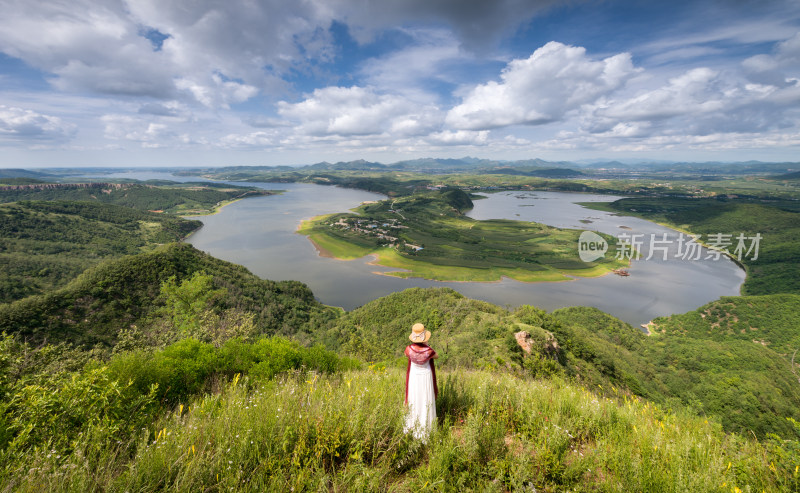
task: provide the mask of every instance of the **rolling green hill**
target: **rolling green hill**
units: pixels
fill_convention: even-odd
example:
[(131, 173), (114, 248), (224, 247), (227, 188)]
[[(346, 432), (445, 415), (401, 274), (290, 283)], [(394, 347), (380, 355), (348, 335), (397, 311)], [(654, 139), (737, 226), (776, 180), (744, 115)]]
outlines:
[(401, 366), (405, 364), (403, 350), (408, 344), (409, 327), (418, 321), (424, 323), (435, 335), (434, 345), (441, 354), (438, 364), (446, 366), (478, 368), (497, 368), (511, 362), (514, 348), (508, 345), (507, 337), (514, 327), (507, 312), (499, 307), (486, 302), (469, 299), (450, 289), (444, 288), (425, 289), (413, 288), (383, 297), (345, 314), (327, 331), (318, 334), (318, 341), (333, 349), (370, 361), (398, 361)]
[(45, 173), (23, 169), (15, 168), (5, 168), (0, 170), (0, 179), (4, 184), (6, 179), (13, 178), (25, 178), (43, 180), (54, 177), (54, 176)]
[[(800, 384), (791, 367), (791, 356), (777, 344), (773, 349), (768, 335), (782, 341), (795, 339), (800, 317), (800, 295), (767, 295), (765, 296), (724, 298), (692, 312), (655, 319), (652, 336), (634, 335), (617, 327), (610, 332), (609, 316), (589, 308), (567, 308), (555, 311), (552, 315), (562, 323), (552, 330), (568, 353), (568, 361), (582, 375), (589, 374), (594, 386), (600, 384), (595, 372), (647, 399), (675, 408), (687, 407), (702, 415), (716, 417), (728, 431), (752, 432), (761, 437), (773, 432), (783, 436), (794, 436), (794, 426), (784, 418), (800, 419)], [(737, 318), (736, 336), (732, 337), (712, 327), (712, 318), (708, 316), (705, 325), (696, 322), (706, 313), (731, 313), (729, 321)], [(750, 330), (747, 336), (740, 333), (740, 327), (766, 327), (764, 342)], [(779, 315), (766, 315), (753, 308), (759, 305), (784, 309)]]
[(690, 337), (721, 341), (739, 340), (758, 343), (786, 357), (791, 357), (792, 353), (800, 347), (800, 294), (782, 294), (758, 296), (724, 297), (688, 313), (656, 318), (653, 322), (652, 331), (673, 337)]
[(25, 201), (0, 205), (0, 302), (7, 302), (34, 294), (40, 294), (65, 285), (86, 269), (103, 260), (143, 252), (160, 244), (178, 241), (201, 226), (200, 222), (141, 211), (117, 205), (86, 202), (42, 201)]
[[(525, 306), (509, 311), (488, 303), (468, 299), (449, 289), (423, 289), (415, 288), (381, 298), (345, 314), (319, 336), (319, 341), (340, 352), (368, 360), (403, 364), (402, 351), (407, 343), (408, 327), (416, 321), (424, 322), (433, 331), (432, 345), (443, 354), (439, 363), (444, 367), (507, 370), (541, 377), (555, 375), (571, 378), (602, 393), (613, 394), (612, 387), (676, 409), (688, 407), (698, 414), (718, 418), (727, 431), (753, 432), (762, 437), (769, 433), (792, 436), (795, 428), (785, 418), (800, 419), (800, 384), (791, 369), (791, 341), (798, 341), (797, 328), (800, 324), (800, 296), (790, 295), (727, 298), (692, 312), (654, 321), (662, 332), (647, 336), (638, 329), (594, 308), (576, 307), (557, 310), (550, 314), (534, 307)], [(721, 310), (731, 314), (721, 320), (735, 321), (736, 338), (716, 332), (708, 333), (697, 325), (697, 319), (713, 325), (712, 317), (701, 318), (703, 312), (717, 313)], [(530, 355), (523, 353), (513, 335), (519, 331), (527, 331), (533, 350)], [(755, 337), (753, 330), (742, 336), (740, 327), (765, 327)], [(690, 326), (690, 320), (696, 327), (686, 333), (673, 328)]]
[(315, 301), (311, 292), (304, 284), (294, 281), (273, 282), (259, 279), (243, 267), (216, 259), (195, 249), (189, 245), (173, 243), (149, 252), (108, 261), (87, 271), (63, 288), (9, 303), (0, 305), (0, 330), (34, 343), (47, 342), (66, 342), (88, 348), (98, 344), (109, 348), (118, 342), (120, 334), (135, 327), (142, 337), (159, 336), (157, 332), (163, 330), (164, 302), (160, 287), (173, 276), (180, 282), (201, 271), (213, 276), (214, 288), (225, 290), (222, 298), (215, 303), (220, 310), (234, 309), (252, 316), (257, 334), (290, 334), (300, 337), (308, 329), (307, 324), (316, 317), (324, 318), (329, 311)]
[[(147, 345), (164, 337), (166, 314), (162, 285), (174, 275), (179, 283), (202, 271), (212, 277), (214, 289), (224, 289), (224, 295), (214, 303), (218, 313), (233, 310), (252, 318), (258, 334), (291, 336), (306, 343), (320, 342), (332, 350), (364, 360), (402, 365), (409, 326), (420, 320), (433, 331), (442, 367), (497, 370), (539, 377), (562, 375), (605, 393), (613, 387), (677, 409), (688, 406), (698, 414), (717, 417), (728, 431), (752, 431), (763, 438), (768, 432), (788, 436), (793, 429), (786, 416), (800, 420), (800, 387), (789, 363), (799, 339), (794, 331), (800, 316), (800, 296), (790, 295), (727, 298), (694, 312), (656, 320), (652, 337), (596, 309), (575, 307), (557, 310), (551, 314), (527, 305), (511, 311), (485, 302), (468, 299), (449, 289), (411, 289), (375, 300), (362, 307), (339, 316), (315, 302), (310, 291), (302, 283), (262, 281), (239, 266), (215, 259), (186, 245), (172, 244), (150, 252), (115, 260), (93, 268), (62, 289), (0, 306), (0, 329), (31, 341), (70, 342), (88, 348), (98, 343), (110, 349), (134, 328)], [(523, 352), (514, 334), (525, 331), (531, 354)]]
[(33, 184), (25, 186), (0, 187), (0, 203), (34, 200), (39, 201), (85, 201), (114, 204), (145, 211), (156, 211), (174, 214), (205, 214), (214, 211), (216, 207), (229, 201), (252, 196), (269, 195), (275, 192), (249, 187), (237, 187), (223, 184), (202, 182), (198, 183), (187, 183), (157, 182), (158, 186), (151, 183), (121, 183)]

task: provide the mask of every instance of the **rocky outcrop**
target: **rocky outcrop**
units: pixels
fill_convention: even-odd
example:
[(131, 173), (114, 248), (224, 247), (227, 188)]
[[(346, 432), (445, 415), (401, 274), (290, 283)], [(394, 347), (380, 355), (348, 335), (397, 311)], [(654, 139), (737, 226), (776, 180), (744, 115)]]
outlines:
[(518, 344), (526, 354), (531, 354), (534, 349), (551, 356), (557, 356), (560, 350), (560, 347), (557, 340), (553, 334), (543, 329), (536, 327), (537, 331), (533, 334), (525, 330), (514, 333), (514, 336)]
[(531, 355), (533, 345), (531, 339), (531, 335), (526, 331), (521, 331), (514, 334), (515, 339), (524, 352)]

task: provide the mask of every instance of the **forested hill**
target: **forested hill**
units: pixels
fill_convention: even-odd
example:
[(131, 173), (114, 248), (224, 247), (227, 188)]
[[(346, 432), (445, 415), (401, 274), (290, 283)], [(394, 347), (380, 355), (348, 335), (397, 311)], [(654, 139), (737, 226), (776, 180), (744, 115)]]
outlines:
[[(800, 419), (800, 385), (791, 365), (791, 355), (780, 348), (761, 342), (759, 336), (719, 337), (711, 331), (671, 332), (661, 333), (657, 327), (651, 336), (631, 337), (631, 332), (616, 330), (609, 335), (608, 316), (598, 310), (579, 308), (566, 308), (554, 311), (552, 315), (561, 321), (562, 330), (556, 332), (560, 340), (577, 342), (571, 349), (579, 360), (575, 366), (587, 369), (598, 368), (604, 373), (614, 375), (616, 379), (639, 395), (665, 405), (687, 407), (700, 415), (717, 417), (726, 430), (753, 433), (761, 437), (773, 433), (794, 437), (794, 425), (785, 418)], [(757, 297), (726, 298), (724, 302), (714, 302), (695, 312), (674, 316), (678, 325), (684, 317), (695, 318), (703, 310), (717, 311), (726, 305), (736, 304), (741, 307), (739, 322), (744, 326), (758, 327), (765, 319), (754, 310), (750, 312), (746, 306), (767, 305), (785, 308), (787, 318), (766, 332), (792, 334), (796, 331), (800, 302), (800, 295), (766, 295)], [(657, 319), (659, 328), (662, 319)], [(592, 310), (596, 314), (587, 316)]]
[[(312, 319), (319, 323), (332, 311), (317, 303), (307, 285), (294, 281), (274, 282), (260, 279), (243, 267), (220, 260), (203, 253), (186, 244), (173, 243), (149, 252), (106, 262), (85, 272), (64, 288), (0, 306), (0, 330), (34, 343), (49, 342), (66, 342), (88, 348), (98, 343), (109, 348), (116, 345), (122, 332), (144, 345), (152, 346), (175, 340), (174, 327), (167, 319), (174, 315), (165, 311), (166, 295), (162, 296), (162, 285), (173, 277), (173, 290), (182, 286), (184, 291), (174, 293), (185, 305), (185, 314), (191, 324), (250, 325), (248, 336), (263, 334), (290, 334), (301, 338)], [(210, 282), (204, 284), (202, 278), (193, 278), (198, 273), (206, 273)]]
[(10, 180), (19, 179), (23, 179), (42, 180), (55, 177), (45, 173), (23, 169), (7, 168), (5, 169), (0, 169), (0, 183), (6, 183)]
[(786, 293), (766, 296), (723, 297), (690, 312), (657, 318), (651, 323), (650, 330), (655, 333), (670, 337), (692, 337), (720, 341), (739, 340), (763, 345), (790, 359), (794, 351), (800, 349), (800, 328), (797, 324), (800, 319), (800, 295)]
[(0, 205), (0, 302), (10, 301), (64, 286), (87, 268), (103, 260), (141, 252), (161, 244), (178, 241), (201, 226), (201, 222), (142, 211), (117, 205), (87, 202), (41, 201), (25, 201)]
[(28, 200), (47, 201), (59, 200), (72, 201), (88, 201), (120, 205), (146, 211), (154, 211), (179, 214), (206, 213), (213, 211), (215, 207), (227, 201), (259, 195), (269, 195), (275, 192), (252, 187), (238, 187), (224, 184), (203, 182), (199, 183), (150, 182), (146, 183), (84, 183), (66, 184), (54, 183), (8, 186), (0, 186), (0, 203)]
[(167, 243), (181, 240), (201, 226), (200, 222), (179, 218), (179, 214), (200, 214), (207, 213), (232, 200), (259, 195), (269, 195), (276, 192), (247, 187), (238, 187), (214, 183), (189, 183), (160, 182), (155, 183), (79, 183), (75, 184), (43, 183), (0, 187), (0, 304), (63, 286), (87, 268), (102, 260), (133, 254)]
[(607, 395), (634, 394), (676, 410), (685, 409), (720, 420), (727, 431), (790, 436), (795, 432), (787, 418), (800, 419), (800, 387), (791, 366), (791, 350), (799, 342), (794, 322), (800, 318), (800, 296), (790, 295), (727, 298), (690, 313), (657, 320), (651, 337), (598, 309), (581, 307), (559, 309), (550, 314), (529, 305), (510, 310), (485, 302), (469, 299), (448, 288), (413, 288), (380, 298), (346, 314), (319, 304), (305, 285), (291, 281), (276, 282), (259, 279), (241, 266), (218, 260), (185, 244), (169, 244), (153, 251), (106, 262), (89, 270), (64, 288), (0, 306), (0, 330), (36, 344), (64, 342), (88, 349), (96, 345), (109, 351), (159, 347), (187, 337), (221, 343), (232, 337), (289, 336), (305, 344), (320, 343), (342, 355), (402, 367), (409, 325), (420, 320), (433, 331), (442, 369), (482, 369), (540, 378), (556, 377), (572, 380)]

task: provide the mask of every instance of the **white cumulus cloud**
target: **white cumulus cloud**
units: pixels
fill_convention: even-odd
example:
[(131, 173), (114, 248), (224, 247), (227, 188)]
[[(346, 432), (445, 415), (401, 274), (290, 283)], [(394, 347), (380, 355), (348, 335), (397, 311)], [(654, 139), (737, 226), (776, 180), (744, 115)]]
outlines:
[(667, 85), (626, 100), (618, 102), (605, 109), (598, 111), (599, 115), (624, 120), (655, 120), (692, 113), (696, 114), (722, 110), (725, 106), (725, 93), (714, 86), (719, 74), (709, 68), (696, 68), (669, 80)]
[(528, 59), (516, 59), (509, 63), (500, 76), (501, 82), (492, 81), (472, 88), (460, 104), (451, 109), (447, 116), (447, 123), (456, 128), (476, 130), (516, 125), (539, 125), (562, 120), (567, 113), (612, 92), (620, 87), (637, 72), (632, 63), (630, 54), (622, 53), (600, 60), (594, 60), (587, 56), (584, 48), (565, 45), (557, 42), (551, 42), (538, 49)]
[(164, 68), (170, 62), (159, 53), (154, 52), (149, 41), (138, 35), (137, 24), (128, 16), (124, 3), (119, 1), (95, 1), (77, 0), (71, 2), (8, 0), (3, 3), (3, 21), (0, 25), (0, 49), (9, 55), (18, 58), (50, 75), (53, 84), (61, 90), (82, 90), (111, 94), (167, 96), (171, 89), (170, 72)]
[(180, 96), (199, 101), (202, 105), (222, 107), (246, 100), (265, 90), (286, 89), (280, 75), (305, 63), (311, 58), (324, 59), (332, 53), (327, 30), (331, 21), (331, 13), (309, 1), (287, 2), (280, 0), (251, 1), (147, 0), (128, 2), (121, 0), (76, 0), (69, 2), (50, 0), (32, 2), (25, 0), (5, 0), (3, 4), (3, 21), (0, 25), (0, 50), (44, 72), (55, 88), (65, 91), (95, 93), (117, 96), (141, 96), (172, 100)]
[(485, 130), (480, 131), (462, 130), (453, 131), (448, 130), (446, 131), (433, 133), (426, 139), (430, 144), (451, 145), (483, 145), (487, 143), (489, 135), (489, 131)]
[(780, 86), (752, 83), (732, 73), (715, 71), (701, 66), (670, 79), (660, 87), (632, 95), (618, 95), (601, 102), (583, 116), (582, 128), (592, 133), (618, 137), (631, 137), (691, 135), (698, 136), (729, 133), (743, 134), (765, 132), (795, 125), (795, 119), (791, 115), (800, 100), (800, 83), (788, 81)]
[(204, 139), (193, 138), (186, 132), (182, 130), (181, 120), (173, 117), (162, 117), (155, 121), (138, 115), (116, 114), (110, 114), (99, 117), (104, 126), (104, 134), (106, 139), (114, 141), (127, 141), (135, 143), (144, 148), (161, 148), (174, 147), (181, 148), (202, 143)]
[(297, 103), (278, 102), (278, 111), (281, 116), (298, 124), (295, 128), (299, 133), (317, 136), (333, 135), (338, 136), (354, 136), (390, 133), (396, 136), (420, 135), (428, 132), (441, 121), (440, 111), (433, 105), (417, 104), (401, 96), (389, 94), (380, 94), (369, 88), (354, 87), (328, 87), (316, 90), (304, 100)]
[(35, 146), (64, 142), (72, 138), (77, 130), (75, 125), (63, 122), (60, 118), (17, 107), (12, 107), (0, 104), (0, 141), (27, 144)]

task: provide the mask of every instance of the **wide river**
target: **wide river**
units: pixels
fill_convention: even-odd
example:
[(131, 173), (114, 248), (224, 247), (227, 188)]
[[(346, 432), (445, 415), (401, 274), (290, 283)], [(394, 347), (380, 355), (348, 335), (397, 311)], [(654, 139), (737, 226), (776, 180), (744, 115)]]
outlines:
[[(218, 258), (243, 265), (262, 278), (276, 280), (296, 280), (307, 283), (321, 302), (350, 310), (382, 296), (411, 287), (447, 286), (469, 297), (504, 306), (532, 305), (549, 310), (569, 306), (593, 306), (637, 326), (659, 316), (690, 311), (721, 296), (737, 295), (746, 275), (736, 264), (724, 257), (717, 260), (706, 259), (708, 252), (703, 248), (700, 260), (677, 258), (679, 245), (675, 231), (644, 220), (586, 209), (574, 202), (606, 202), (617, 199), (611, 196), (553, 192), (504, 192), (489, 194), (487, 199), (477, 200), (469, 216), (478, 219), (511, 219), (538, 222), (558, 227), (598, 231), (612, 235), (641, 235), (643, 259), (632, 261), (628, 277), (611, 274), (596, 278), (581, 278), (565, 282), (524, 283), (506, 279), (491, 283), (441, 282), (418, 279), (404, 279), (375, 274), (391, 269), (369, 265), (370, 258), (346, 261), (322, 257), (307, 238), (295, 232), (301, 220), (322, 214), (347, 211), (364, 201), (385, 199), (382, 195), (356, 190), (308, 184), (260, 183), (237, 183), (284, 191), (281, 195), (250, 198), (226, 206), (217, 214), (200, 218), (205, 225), (185, 241)], [(182, 181), (198, 179), (157, 173), (121, 174), (115, 177), (160, 178)], [(653, 258), (646, 259), (650, 245), (668, 248), (666, 261), (662, 250), (655, 248)], [(614, 255), (613, 248), (606, 255)]]

